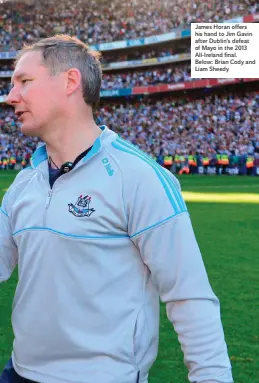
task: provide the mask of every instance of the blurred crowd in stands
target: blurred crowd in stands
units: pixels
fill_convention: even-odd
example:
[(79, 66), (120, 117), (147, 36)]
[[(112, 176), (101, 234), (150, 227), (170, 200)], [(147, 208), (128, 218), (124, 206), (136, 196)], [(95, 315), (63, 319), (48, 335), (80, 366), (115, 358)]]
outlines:
[(186, 81), (192, 81), (191, 74), (191, 66), (190, 62), (186, 63), (180, 63), (176, 65), (170, 66), (164, 66), (153, 68), (146, 67), (145, 69), (139, 70), (137, 69), (129, 71), (125, 71), (115, 74), (112, 72), (104, 72), (103, 77), (102, 85), (102, 89), (106, 90), (106, 89), (129, 88), (140, 86), (146, 86), (166, 84), (181, 82)]
[[(118, 62), (141, 60), (157, 58), (162, 58), (171, 56), (176, 54), (172, 47), (167, 47), (161, 48), (154, 49), (152, 48), (144, 51), (135, 49), (134, 51), (130, 52), (127, 51), (123, 54), (102, 54), (101, 59), (101, 63), (104, 64)], [(0, 61), (0, 71), (10, 71), (14, 70), (14, 66), (12, 62), (5, 63), (4, 61)], [(181, 54), (186, 53), (191, 53), (191, 48), (184, 47), (180, 50)]]
[[(101, 63), (104, 64), (118, 62), (132, 61), (139, 60), (144, 60), (148, 59), (169, 57), (170, 56), (175, 55), (175, 50), (171, 47), (164, 47), (166, 48), (154, 49), (152, 48), (145, 51), (135, 49), (134, 51), (130, 52), (126, 51), (124, 54), (114, 54), (106, 55), (102, 54), (101, 59)], [(7, 64), (3, 61), (0, 61), (0, 71), (10, 71), (14, 70), (14, 64), (9, 60)], [(190, 53), (190, 47), (187, 48), (183, 47), (180, 54), (186, 53)]]
[[(138, 147), (156, 158), (159, 163), (161, 157), (170, 156), (174, 158), (180, 156), (186, 160), (189, 155), (200, 156), (206, 156), (211, 161), (216, 158), (217, 154), (227, 155), (229, 157), (241, 157), (254, 156), (259, 166), (259, 95), (256, 91), (240, 95), (236, 94), (218, 95), (212, 95), (202, 98), (191, 100), (186, 98), (177, 100), (166, 97), (159, 101), (149, 99), (148, 101), (128, 102), (124, 104), (114, 104), (102, 103), (95, 114), (96, 122), (100, 125), (105, 124)], [(31, 155), (40, 142), (35, 138), (27, 138), (20, 133), (20, 124), (11, 108), (3, 107), (0, 111), (0, 160), (4, 157), (16, 157), (18, 162), (24, 159), (28, 162)]]
[[(147, 51), (146, 51), (135, 49), (134, 50), (129, 52), (127, 51), (126, 50), (124, 54), (120, 53), (118, 55), (110, 54), (102, 54), (102, 60), (101, 58), (102, 63), (108, 63), (119, 62), (137, 60), (153, 58), (167, 57), (175, 54), (174, 50), (172, 47), (158, 48), (158, 47), (155, 49), (153, 48)], [(189, 49), (183, 49), (182, 48), (181, 53), (187, 52), (190, 53), (190, 47), (187, 48)]]
[(33, 0), (30, 5), (21, 2), (17, 2), (7, 1), (0, 4), (0, 50), (10, 51), (20, 49), (24, 43), (30, 43), (44, 37), (48, 37), (56, 33), (65, 33), (79, 38), (91, 45), (99, 43), (130, 39), (166, 33), (176, 28), (188, 28), (192, 22), (217, 22), (230, 19), (237, 16), (255, 14), (259, 8), (257, 0), (226, 0), (222, 1), (214, 0), (205, 2), (201, 0), (186, 0), (183, 4), (182, 0), (131, 0), (124, 2), (117, 0), (110, 2), (103, 0), (64, 0), (54, 2), (50, 0)]
[[(148, 67), (144, 69), (140, 70), (135, 69), (130, 71), (124, 71), (119, 73), (107, 72), (103, 73), (102, 89), (105, 90), (109, 89), (126, 88), (130, 88), (140, 86), (147, 86), (154, 85), (167, 84), (185, 81), (192, 81), (191, 74), (191, 66), (190, 62), (185, 64), (181, 63), (171, 66), (164, 66), (153, 68)], [(2, 78), (0, 81), (0, 96), (7, 95), (10, 90), (10, 78)]]
[(0, 96), (8, 95), (8, 94), (10, 91), (11, 87), (10, 83), (10, 79), (9, 78), (7, 79), (1, 79), (0, 77)]
[(12, 168), (16, 163), (20, 163), (24, 166), (28, 165), (32, 154), (35, 150), (39, 142), (38, 138), (26, 137), (20, 132), (20, 124), (16, 117), (12, 108), (4, 107), (0, 108), (0, 169), (5, 168)]
[(14, 64), (12, 62), (4, 63), (2, 60), (0, 63), (0, 71), (10, 71), (14, 70)]
[(225, 151), (229, 154), (239, 155), (259, 151), (259, 94), (252, 92), (243, 96), (237, 95), (219, 96), (215, 95), (191, 101), (182, 99), (175, 101), (168, 99), (154, 102), (150, 100), (143, 103), (120, 105), (104, 105), (97, 114), (97, 121), (101, 124), (106, 124), (117, 132), (124, 138), (129, 140), (147, 153), (156, 155), (179, 154), (186, 155), (191, 152), (215, 153)]

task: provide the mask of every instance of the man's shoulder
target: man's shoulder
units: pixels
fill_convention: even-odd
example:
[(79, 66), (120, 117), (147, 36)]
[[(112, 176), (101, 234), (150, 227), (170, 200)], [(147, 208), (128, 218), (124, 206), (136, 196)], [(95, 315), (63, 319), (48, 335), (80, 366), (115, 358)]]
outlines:
[(140, 177), (150, 172), (151, 173), (156, 169), (162, 168), (149, 154), (144, 152), (135, 145), (134, 145), (128, 141), (118, 138), (112, 141), (107, 149), (108, 152), (122, 172), (129, 173), (130, 171), (132, 175), (137, 176), (139, 175)]
[(125, 140), (117, 139), (110, 143), (107, 149), (111, 159), (117, 164), (117, 168), (120, 172), (122, 179), (123, 195), (126, 206), (134, 206), (134, 209), (141, 211), (145, 205), (151, 208), (158, 203), (162, 203), (164, 210), (172, 212), (171, 216), (187, 210), (186, 206), (181, 194), (181, 189), (179, 181), (171, 172), (160, 165), (152, 158), (134, 145)]
[(12, 206), (14, 202), (17, 198), (19, 194), (26, 186), (33, 175), (35, 170), (31, 167), (27, 167), (19, 172), (10, 186), (7, 190), (3, 198), (2, 206), (4, 204), (6, 212)]
[(21, 184), (28, 182), (30, 182), (29, 181), (34, 173), (34, 169), (30, 166), (28, 166), (20, 171), (16, 176), (13, 182), (9, 188), (8, 191), (12, 191), (13, 190), (18, 186)]
[(121, 172), (123, 178), (124, 184), (130, 184), (131, 188), (140, 186), (155, 192), (161, 186), (166, 189), (168, 184), (173, 185), (180, 191), (180, 185), (178, 180), (171, 172), (160, 165), (149, 155), (141, 150), (136, 146), (126, 140), (118, 139), (111, 142), (110, 148), (108, 148), (108, 152), (117, 165), (117, 166)]

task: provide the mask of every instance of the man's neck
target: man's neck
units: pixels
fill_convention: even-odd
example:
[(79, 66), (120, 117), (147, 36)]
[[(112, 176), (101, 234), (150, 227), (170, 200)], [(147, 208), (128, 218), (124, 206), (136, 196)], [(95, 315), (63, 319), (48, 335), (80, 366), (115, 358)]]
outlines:
[(59, 169), (64, 163), (68, 162), (72, 162), (83, 152), (93, 145), (96, 140), (101, 134), (101, 129), (96, 125), (89, 128), (86, 127), (83, 131), (78, 129), (76, 131), (70, 132), (67, 135), (65, 131), (64, 134), (59, 134), (55, 139), (51, 136), (51, 140), (46, 140), (46, 146), (47, 152), (49, 156)]

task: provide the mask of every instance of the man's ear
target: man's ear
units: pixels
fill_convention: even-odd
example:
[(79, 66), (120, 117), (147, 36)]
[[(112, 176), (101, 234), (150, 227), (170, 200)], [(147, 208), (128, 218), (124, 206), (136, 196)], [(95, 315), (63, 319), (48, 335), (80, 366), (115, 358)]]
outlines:
[(76, 68), (70, 68), (67, 72), (67, 80), (66, 87), (67, 95), (71, 95), (77, 91), (81, 86), (81, 80), (82, 76), (80, 70)]

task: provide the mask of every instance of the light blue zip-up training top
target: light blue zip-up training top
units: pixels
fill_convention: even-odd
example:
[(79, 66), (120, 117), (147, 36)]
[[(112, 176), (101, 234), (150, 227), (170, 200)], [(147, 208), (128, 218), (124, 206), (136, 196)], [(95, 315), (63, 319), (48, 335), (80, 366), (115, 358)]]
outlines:
[(107, 128), (102, 126), (102, 133), (86, 156), (68, 173), (57, 179), (51, 191), (49, 183), (48, 164), (45, 144), (35, 151), (32, 160), (32, 168), (21, 171), (4, 196), (0, 217), (0, 281), (7, 280), (18, 262), (19, 279), (13, 303), (12, 323), (15, 337), (12, 356), (14, 367), (18, 374), (28, 379), (43, 383), (147, 383), (149, 370), (157, 355), (159, 330), (159, 295), (166, 304), (168, 317), (177, 332), (189, 374), (189, 382), (224, 383), (233, 382), (221, 321), (219, 302), (211, 288), (177, 179), (148, 156)]

